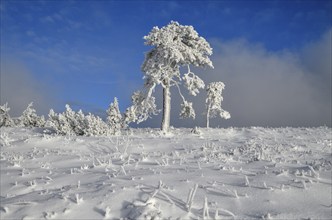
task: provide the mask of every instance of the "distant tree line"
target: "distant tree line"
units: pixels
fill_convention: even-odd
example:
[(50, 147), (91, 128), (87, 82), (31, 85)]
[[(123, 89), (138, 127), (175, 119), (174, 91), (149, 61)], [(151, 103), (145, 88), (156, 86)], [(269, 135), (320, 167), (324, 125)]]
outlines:
[(47, 119), (42, 116), (37, 115), (32, 103), (29, 104), (20, 117), (12, 118), (9, 113), (10, 109), (7, 103), (1, 106), (0, 107), (0, 127), (47, 127), (53, 129), (57, 134), (62, 135), (96, 136), (107, 135), (113, 135), (120, 134), (120, 131), (126, 127), (119, 109), (117, 98), (114, 98), (114, 102), (110, 104), (110, 105), (106, 112), (108, 116), (104, 122), (101, 118), (90, 113), (85, 114), (80, 110), (76, 112), (72, 110), (70, 106), (66, 104), (64, 113), (55, 113), (53, 109), (50, 110)]

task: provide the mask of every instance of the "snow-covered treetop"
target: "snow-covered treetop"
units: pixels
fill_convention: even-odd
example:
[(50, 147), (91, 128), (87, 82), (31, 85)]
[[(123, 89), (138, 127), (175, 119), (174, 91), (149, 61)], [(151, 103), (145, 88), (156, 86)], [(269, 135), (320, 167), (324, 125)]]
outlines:
[(207, 89), (207, 99), (212, 100), (219, 100), (214, 102), (221, 102), (223, 99), (222, 95), (222, 91), (225, 87), (225, 84), (222, 82), (212, 82), (208, 84)]
[(188, 26), (180, 25), (178, 22), (172, 21), (166, 26), (161, 28), (155, 27), (152, 30), (148, 35), (144, 37), (146, 45), (155, 46), (152, 50), (146, 54), (146, 58), (142, 66), (142, 70), (145, 74), (146, 86), (152, 85), (153, 83), (160, 84), (165, 84), (164, 80), (169, 80), (175, 77), (181, 78), (180, 77), (179, 67), (185, 65), (191, 64), (198, 67), (208, 66), (213, 68), (212, 62), (209, 58), (212, 53), (212, 49), (209, 44), (204, 38), (199, 36), (192, 26)]
[(3, 104), (5, 105), (0, 106), (0, 114), (5, 114), (9, 112), (10, 110), (9, 106), (8, 108), (8, 103)]
[(171, 21), (170, 24), (160, 29), (158, 27), (154, 27), (150, 33), (143, 38), (147, 41), (144, 44), (154, 46), (158, 49), (158, 53), (165, 59), (169, 61), (174, 61), (180, 65), (191, 64), (198, 66), (203, 66), (207, 65), (213, 67), (212, 63), (208, 56), (212, 55), (212, 49), (209, 44), (204, 38), (199, 36), (192, 26), (187, 26), (181, 25), (175, 21)]

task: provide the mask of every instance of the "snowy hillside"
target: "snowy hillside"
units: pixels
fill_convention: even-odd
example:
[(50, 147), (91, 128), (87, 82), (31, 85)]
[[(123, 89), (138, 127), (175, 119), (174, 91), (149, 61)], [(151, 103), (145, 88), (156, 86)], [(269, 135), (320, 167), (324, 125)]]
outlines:
[(148, 129), (134, 129), (122, 136), (100, 137), (69, 137), (57, 136), (44, 129), (8, 128), (1, 128), (1, 190), (0, 207), (1, 219), (117, 219), (121, 218), (136, 219), (177, 219), (316, 219), (331, 219), (331, 169), (332, 165), (331, 148), (331, 128), (287, 128), (271, 129), (255, 128), (202, 129), (199, 134), (191, 133), (189, 129), (173, 129), (171, 135), (161, 136), (159, 131)]

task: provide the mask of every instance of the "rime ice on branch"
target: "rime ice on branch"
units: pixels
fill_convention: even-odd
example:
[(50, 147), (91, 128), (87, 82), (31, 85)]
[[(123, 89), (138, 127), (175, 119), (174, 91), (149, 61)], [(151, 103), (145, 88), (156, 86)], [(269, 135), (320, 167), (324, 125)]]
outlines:
[[(145, 44), (153, 47), (146, 55), (142, 68), (145, 82), (143, 91), (135, 92), (132, 98), (133, 105), (127, 109), (126, 118), (127, 122), (140, 122), (145, 120), (152, 114), (158, 114), (155, 103), (155, 98), (152, 94), (157, 85), (161, 85), (163, 89), (163, 116), (161, 128), (165, 133), (169, 130), (170, 122), (171, 98), (170, 87), (176, 86), (183, 101), (181, 115), (181, 117), (196, 117), (191, 102), (186, 101), (181, 92), (179, 86), (182, 80), (191, 95), (195, 95), (205, 86), (203, 80), (190, 71), (189, 64), (198, 67), (213, 67), (212, 63), (209, 57), (212, 53), (212, 49), (209, 44), (204, 38), (199, 36), (192, 26), (184, 26), (172, 20), (167, 26), (160, 28), (154, 27), (148, 35), (144, 37)], [(189, 71), (181, 76), (180, 69), (181, 66), (187, 66)]]

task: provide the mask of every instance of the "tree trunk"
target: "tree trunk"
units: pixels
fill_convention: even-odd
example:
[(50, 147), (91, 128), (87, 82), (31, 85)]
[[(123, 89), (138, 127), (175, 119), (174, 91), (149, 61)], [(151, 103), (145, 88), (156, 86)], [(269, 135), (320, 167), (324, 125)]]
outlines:
[(165, 132), (168, 132), (170, 125), (170, 119), (171, 101), (171, 96), (169, 83), (165, 83), (166, 85), (164, 89), (163, 87), (163, 116), (161, 130)]
[(207, 110), (207, 114), (206, 118), (207, 116), (206, 121), (206, 127), (209, 128), (209, 124), (210, 112), (210, 107), (209, 106)]

